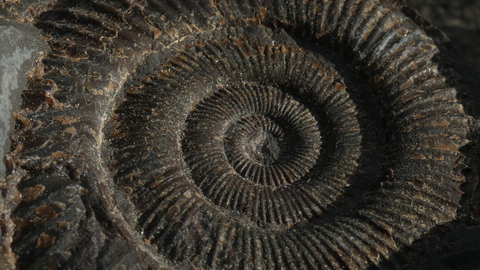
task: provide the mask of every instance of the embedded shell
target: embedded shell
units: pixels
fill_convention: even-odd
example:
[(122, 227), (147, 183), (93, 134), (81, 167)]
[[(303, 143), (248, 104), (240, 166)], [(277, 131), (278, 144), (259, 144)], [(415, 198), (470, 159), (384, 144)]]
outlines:
[(17, 126), (12, 136), (13, 150), (6, 159), (12, 173), (4, 180), (4, 193), (12, 211), (3, 226), (8, 229), (3, 246), (18, 269), (270, 269), (399, 269), (409, 261), (401, 252), (440, 225), (455, 220), (463, 192), (459, 186), (476, 178), (472, 140), (475, 120), (468, 91), (446, 50), (448, 43), (441, 34), (397, 1), (277, 1), (220, 1), (201, 0), (93, 1), (61, 1), (34, 19), (53, 50), (35, 70), (21, 110), (16, 114)]

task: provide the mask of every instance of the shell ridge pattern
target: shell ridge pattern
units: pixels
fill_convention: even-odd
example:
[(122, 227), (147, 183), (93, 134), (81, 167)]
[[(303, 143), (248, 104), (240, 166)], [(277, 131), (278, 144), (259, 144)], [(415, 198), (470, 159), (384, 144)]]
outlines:
[[(436, 61), (441, 52), (433, 38), (402, 13), (397, 2), (365, 0), (323, 1), (237, 0), (200, 0), (92, 1), (62, 1), (36, 19), (52, 50), (35, 69), (21, 111), (17, 113), (18, 126), (12, 136), (16, 149), (10, 154), (17, 169), (9, 177), (23, 195), (10, 215), (16, 227), (11, 251), (19, 257), (16, 263), (21, 269), (59, 268), (114, 269), (118, 267), (145, 269), (354, 269), (399, 269), (407, 262), (400, 252), (437, 226), (454, 220), (463, 193), (459, 186), (465, 182), (466, 155), (459, 149), (470, 143), (471, 119), (458, 98), (459, 92)], [(80, 257), (92, 257), (91, 263), (79, 261)]]

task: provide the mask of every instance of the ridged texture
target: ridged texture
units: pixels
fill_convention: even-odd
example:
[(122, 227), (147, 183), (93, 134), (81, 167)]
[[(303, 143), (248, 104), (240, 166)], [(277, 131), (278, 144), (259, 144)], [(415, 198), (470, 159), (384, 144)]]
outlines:
[(16, 225), (12, 247), (21, 269), (114, 269), (118, 267), (145, 269), (171, 268), (241, 269), (397, 269), (406, 263), (400, 252), (439, 225), (453, 221), (461, 199), (460, 185), (466, 181), (461, 171), (467, 167), (468, 157), (461, 149), (468, 145), (473, 120), (458, 97), (464, 94), (455, 84), (458, 74), (448, 68), (436, 36), (431, 36), (401, 12), (401, 4), (387, 1), (265, 1), (149, 0), (145, 1), (60, 1), (55, 8), (39, 17), (37, 26), (44, 30), (53, 52), (46, 56), (31, 80), (31, 90), (25, 91), (24, 109), (17, 113), (18, 126), (13, 136), (15, 149), (9, 156), (12, 182), (24, 196), (10, 216)]

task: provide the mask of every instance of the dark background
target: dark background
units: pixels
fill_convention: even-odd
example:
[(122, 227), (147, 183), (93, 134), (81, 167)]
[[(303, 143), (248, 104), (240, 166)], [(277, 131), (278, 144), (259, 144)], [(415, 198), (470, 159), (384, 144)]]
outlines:
[(447, 35), (463, 57), (466, 59), (480, 72), (480, 0), (406, 0), (407, 4), (415, 9), (426, 19), (441, 30)]

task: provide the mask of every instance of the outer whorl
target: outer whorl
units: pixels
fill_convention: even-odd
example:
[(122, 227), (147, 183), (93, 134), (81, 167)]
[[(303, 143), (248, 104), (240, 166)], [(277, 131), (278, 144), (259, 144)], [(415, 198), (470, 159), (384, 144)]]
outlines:
[(457, 65), (445, 50), (449, 44), (439, 32), (395, 1), (361, 1), (200, 0), (92, 1), (61, 1), (36, 19), (36, 26), (42, 30), (52, 49), (35, 71), (17, 116), (17, 126), (12, 138), (14, 149), (7, 159), (11, 172), (4, 183), (9, 216), (3, 224), (5, 231), (4, 249), (19, 269), (270, 269), (398, 269), (409, 262), (404, 250), (436, 228), (455, 219), (462, 202), (460, 184), (474, 181), (477, 167), (472, 165), (476, 150), (471, 143), (475, 118), (465, 100), (469, 93), (455, 69)]

